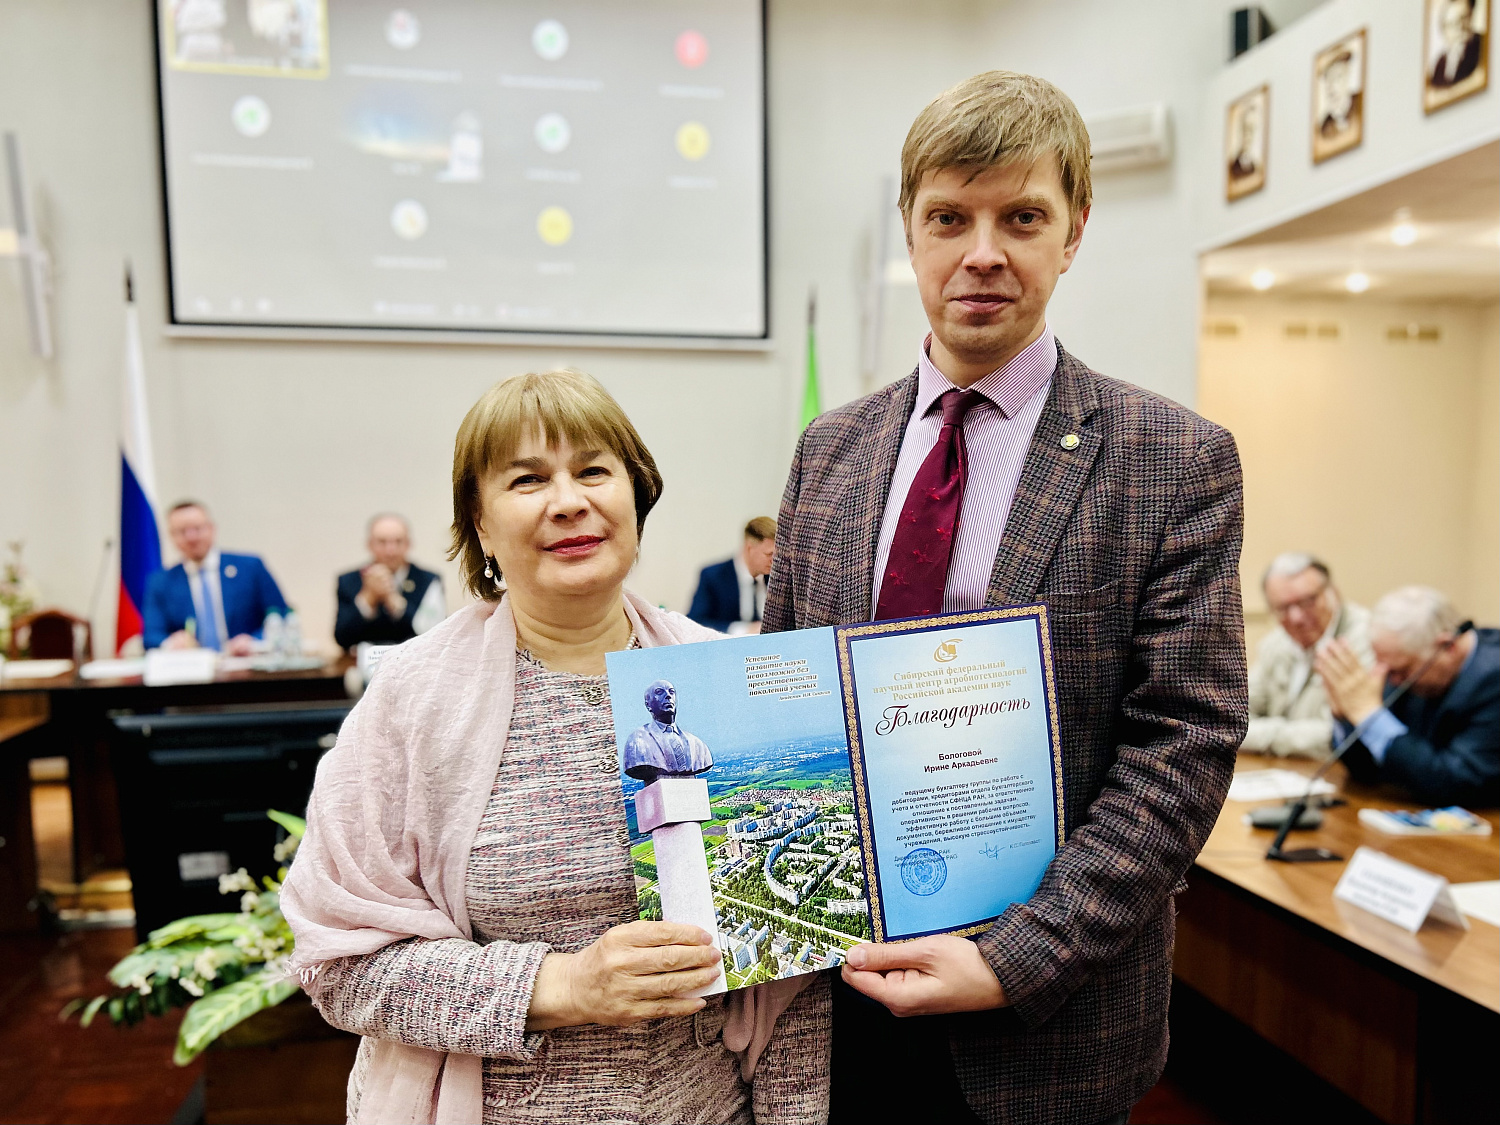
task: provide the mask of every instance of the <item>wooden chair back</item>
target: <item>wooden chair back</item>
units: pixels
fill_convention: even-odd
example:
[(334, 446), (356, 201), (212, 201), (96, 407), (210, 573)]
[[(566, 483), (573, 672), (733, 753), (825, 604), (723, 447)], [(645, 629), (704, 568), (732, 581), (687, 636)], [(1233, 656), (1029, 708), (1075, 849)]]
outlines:
[(9, 658), (18, 659), (24, 655), (31, 659), (72, 659), (80, 655), (84, 661), (92, 659), (92, 640), (90, 623), (82, 618), (54, 608), (34, 612), (20, 616), (12, 623)]

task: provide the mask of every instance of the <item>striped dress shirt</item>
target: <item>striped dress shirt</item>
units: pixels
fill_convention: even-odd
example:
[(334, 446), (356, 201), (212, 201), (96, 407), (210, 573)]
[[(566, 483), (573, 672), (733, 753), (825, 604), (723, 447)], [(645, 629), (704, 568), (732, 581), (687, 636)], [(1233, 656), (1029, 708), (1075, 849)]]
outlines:
[[(968, 471), (943, 599), (944, 613), (983, 607), (991, 574), (1033, 434), (1057, 363), (1057, 348), (1051, 328), (1045, 325), (1041, 336), (1008, 363), (971, 385), (989, 401), (971, 409), (963, 422)], [(930, 334), (921, 349), (917, 398), (903, 438), (877, 542), (871, 608), (874, 616), (897, 524), (913, 480), (938, 439), (943, 419), (937, 400), (955, 385), (934, 366), (929, 356)]]

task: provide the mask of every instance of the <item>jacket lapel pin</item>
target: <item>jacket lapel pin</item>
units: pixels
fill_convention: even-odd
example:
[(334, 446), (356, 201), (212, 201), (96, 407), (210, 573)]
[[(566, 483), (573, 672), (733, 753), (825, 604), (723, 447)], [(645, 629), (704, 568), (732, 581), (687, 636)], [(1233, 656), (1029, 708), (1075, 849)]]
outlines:
[(402, 587), (404, 592), (409, 593), (414, 592), (415, 588), (415, 584), (414, 580), (408, 579), (403, 582)]
[(1068, 433), (1060, 439), (1059, 444), (1062, 449), (1069, 451), (1076, 449), (1080, 443), (1080, 437), (1075, 433)]
[(223, 569), (224, 577), (232, 579), (238, 575), (237, 567), (233, 564), (228, 564)]

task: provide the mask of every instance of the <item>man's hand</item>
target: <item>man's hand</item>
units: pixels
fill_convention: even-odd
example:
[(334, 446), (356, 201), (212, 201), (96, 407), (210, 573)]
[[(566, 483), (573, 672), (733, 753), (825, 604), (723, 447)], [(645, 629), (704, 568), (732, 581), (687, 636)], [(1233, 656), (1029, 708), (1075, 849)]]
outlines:
[(1322, 648), (1315, 659), (1315, 668), (1321, 677), (1334, 715), (1357, 726), (1382, 708), (1382, 691), (1386, 674), (1385, 666), (1377, 664), (1374, 668), (1366, 668), (1347, 644), (1336, 637)]
[(710, 935), (697, 926), (661, 921), (638, 921), (611, 928), (589, 946), (575, 954), (547, 953), (536, 978), (526, 1022), (527, 1031), (588, 1024), (624, 1026), (655, 1018), (690, 1015), (705, 1006), (704, 999), (686, 995), (710, 985), (721, 972), (722, 958)]
[(362, 571), (362, 587), (360, 592), (366, 602), (374, 609), (388, 604), (396, 594), (393, 572), (382, 563), (372, 563)]
[(955, 936), (932, 936), (898, 944), (862, 944), (850, 950), (847, 963), (841, 970), (845, 983), (885, 1005), (894, 1014), (900, 1017), (995, 1009), (1009, 1004), (1001, 984), (973, 941)]
[(256, 650), (257, 645), (254, 638), (246, 634), (240, 634), (230, 639), (225, 645), (223, 650), (226, 655), (240, 657), (252, 655)]
[(198, 647), (197, 642), (193, 634), (185, 630), (179, 630), (166, 637), (160, 647), (164, 649), (185, 649)]

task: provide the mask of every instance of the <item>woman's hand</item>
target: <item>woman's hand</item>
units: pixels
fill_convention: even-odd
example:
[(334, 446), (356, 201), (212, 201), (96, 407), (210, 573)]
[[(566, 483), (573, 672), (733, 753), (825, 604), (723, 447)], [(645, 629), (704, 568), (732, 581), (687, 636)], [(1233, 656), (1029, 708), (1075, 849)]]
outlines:
[(704, 1007), (704, 999), (686, 995), (710, 985), (720, 973), (721, 957), (708, 934), (697, 926), (661, 921), (639, 921), (611, 928), (588, 947), (575, 954), (548, 953), (544, 959), (535, 982), (526, 1023), (528, 1032), (587, 1024), (625, 1026), (649, 1019), (689, 1015)]

